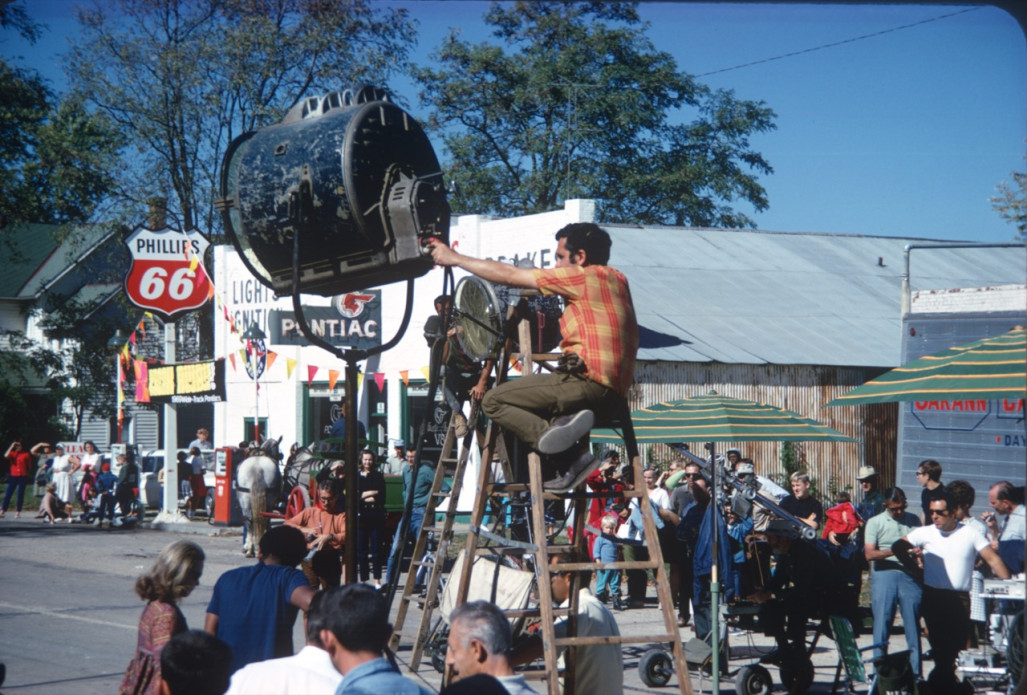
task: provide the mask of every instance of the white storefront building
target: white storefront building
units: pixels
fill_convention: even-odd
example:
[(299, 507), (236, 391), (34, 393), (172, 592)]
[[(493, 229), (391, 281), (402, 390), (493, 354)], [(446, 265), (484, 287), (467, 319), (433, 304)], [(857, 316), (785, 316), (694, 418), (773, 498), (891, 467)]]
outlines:
[[(226, 357), (226, 401), (214, 406), (214, 424), (218, 446), (251, 439), (256, 419), (261, 436), (281, 437), (284, 450), (294, 442), (305, 444), (326, 438), (345, 396), (345, 362), (321, 347), (309, 345), (296, 328), (291, 297), (277, 297), (251, 274), (230, 245), (214, 248), (214, 281), (216, 294), (215, 331), (215, 356)], [(411, 440), (424, 410), (430, 354), (422, 331), (426, 320), (435, 313), (433, 299), (444, 290), (444, 271), (436, 267), (415, 282), (411, 319), (405, 332), (395, 347), (359, 363), (358, 407), (360, 420), (368, 426), (368, 438), (380, 443), (382, 451), (392, 439)], [(529, 259), (537, 267), (552, 267), (555, 262), (555, 232), (568, 223), (594, 220), (594, 202), (586, 200), (569, 200), (563, 210), (512, 219), (495, 220), (481, 216), (455, 217), (450, 232), (450, 243), (463, 254), (509, 262)], [(302, 295), (302, 308), (313, 330), (334, 345), (364, 348), (389, 342), (400, 328), (406, 306), (407, 282), (400, 282), (352, 293), (349, 299)], [(254, 324), (267, 336), (263, 370), (256, 384), (245, 367), (246, 343), (240, 336)], [(456, 268), (456, 281), (466, 274)], [(616, 247), (610, 264), (616, 265)]]

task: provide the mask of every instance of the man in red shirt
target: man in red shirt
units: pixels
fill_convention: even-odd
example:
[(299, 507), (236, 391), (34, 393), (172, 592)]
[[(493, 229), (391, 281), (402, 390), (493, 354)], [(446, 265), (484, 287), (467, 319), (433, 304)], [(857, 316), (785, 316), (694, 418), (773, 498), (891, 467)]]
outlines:
[(560, 320), (562, 356), (558, 368), (549, 374), (534, 374), (504, 383), (487, 393), (482, 402), (483, 413), (543, 455), (554, 456), (549, 462), (566, 470), (544, 485), (548, 491), (566, 491), (581, 483), (599, 464), (580, 441), (590, 430), (598, 414), (600, 420), (615, 413), (632, 383), (639, 338), (636, 318), (626, 277), (608, 265), (611, 241), (607, 232), (593, 223), (571, 223), (557, 232), (556, 268), (527, 269), (504, 263), (465, 256), (433, 239), (427, 244), (437, 265), (460, 267), (490, 282), (538, 290), (545, 296), (556, 295), (563, 297), (567, 306)]

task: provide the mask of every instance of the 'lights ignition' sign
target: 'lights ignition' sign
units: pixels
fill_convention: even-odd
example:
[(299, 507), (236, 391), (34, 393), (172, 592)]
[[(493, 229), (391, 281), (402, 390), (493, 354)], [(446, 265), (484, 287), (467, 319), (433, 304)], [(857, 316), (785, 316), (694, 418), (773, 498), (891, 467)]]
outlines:
[(152, 230), (141, 227), (132, 232), (125, 241), (132, 258), (132, 264), (124, 282), (125, 293), (135, 305), (157, 314), (169, 321), (176, 315), (199, 308), (207, 302), (211, 290), (210, 281), (201, 264), (194, 264), (193, 258), (201, 260), (210, 242), (197, 232), (184, 233), (174, 229)]

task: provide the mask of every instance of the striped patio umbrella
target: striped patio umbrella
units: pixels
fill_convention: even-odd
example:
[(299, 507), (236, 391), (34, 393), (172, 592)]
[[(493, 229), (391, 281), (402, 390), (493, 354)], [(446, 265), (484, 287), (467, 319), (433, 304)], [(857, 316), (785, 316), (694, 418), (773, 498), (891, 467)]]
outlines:
[[(636, 440), (640, 443), (788, 441), (857, 441), (840, 432), (794, 412), (769, 405), (709, 393), (711, 394), (657, 404), (636, 410), (631, 413)], [(596, 429), (590, 434), (593, 442), (616, 442), (622, 439), (621, 435), (613, 430)]]
[(828, 406), (901, 401), (958, 400), (971, 398), (992, 399), (1023, 399), (1027, 390), (1027, 332), (1021, 326), (1005, 334), (950, 348), (938, 354), (923, 357), (896, 368), (829, 402)]

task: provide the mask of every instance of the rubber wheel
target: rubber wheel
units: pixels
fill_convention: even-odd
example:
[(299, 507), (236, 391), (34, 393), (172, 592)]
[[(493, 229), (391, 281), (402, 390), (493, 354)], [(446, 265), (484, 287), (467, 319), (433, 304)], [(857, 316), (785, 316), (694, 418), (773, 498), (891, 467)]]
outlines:
[(663, 687), (670, 681), (671, 675), (675, 673), (671, 656), (663, 649), (654, 648), (645, 652), (640, 659), (638, 668), (641, 680), (647, 687)]
[(290, 519), (310, 506), (310, 499), (309, 494), (303, 486), (297, 484), (290, 492), (287, 500), (285, 518)]
[(814, 675), (814, 670), (812, 662), (806, 654), (786, 658), (779, 667), (781, 683), (789, 693), (805, 693), (813, 683)]
[(739, 671), (735, 679), (735, 689), (737, 695), (766, 695), (772, 692), (773, 686), (773, 682), (768, 670), (761, 666), (756, 664), (748, 666), (742, 667)]

